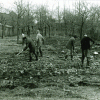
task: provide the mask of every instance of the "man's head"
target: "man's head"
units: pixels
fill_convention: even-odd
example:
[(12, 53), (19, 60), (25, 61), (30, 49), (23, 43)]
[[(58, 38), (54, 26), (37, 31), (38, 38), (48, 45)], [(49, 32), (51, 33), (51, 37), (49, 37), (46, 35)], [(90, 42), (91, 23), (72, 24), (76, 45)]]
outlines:
[(22, 33), (22, 38), (25, 37), (25, 34)]
[(22, 44), (23, 46), (26, 42), (27, 38), (25, 34), (22, 34)]
[(87, 34), (84, 34), (84, 37), (87, 37)]
[(37, 30), (37, 34), (40, 33), (40, 30)]

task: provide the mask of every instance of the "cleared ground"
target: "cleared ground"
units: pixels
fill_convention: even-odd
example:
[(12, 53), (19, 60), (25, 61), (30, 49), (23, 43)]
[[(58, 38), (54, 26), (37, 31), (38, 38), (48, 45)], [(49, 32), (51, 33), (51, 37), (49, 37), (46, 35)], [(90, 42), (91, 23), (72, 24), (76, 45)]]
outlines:
[(32, 62), (28, 62), (29, 57), (28, 56), (28, 50), (18, 56), (16, 56), (17, 53), (22, 50), (22, 45), (16, 43), (16, 37), (5, 37), (4, 39), (0, 39), (0, 90), (0, 99), (3, 100), (54, 100), (100, 100), (100, 87), (99, 89), (100, 83), (100, 66), (99, 55), (95, 58), (94, 59), (93, 54), (94, 50), (100, 51), (99, 50), (99, 45), (98, 47), (92, 46), (94, 47), (91, 51), (91, 62), (90, 67), (86, 67), (86, 58), (85, 61), (84, 68), (81, 68), (80, 63), (81, 65), (81, 59), (80, 61), (81, 52), (78, 39), (76, 44), (77, 54), (74, 55), (74, 57), (73, 61), (71, 61), (69, 55), (67, 60), (64, 59), (66, 53), (68, 53), (65, 47), (65, 45), (68, 40), (68, 38), (63, 37), (59, 37), (45, 38), (45, 45), (43, 45), (43, 58), (39, 57), (39, 61), (35, 61), (35, 57), (33, 54), (33, 60)]

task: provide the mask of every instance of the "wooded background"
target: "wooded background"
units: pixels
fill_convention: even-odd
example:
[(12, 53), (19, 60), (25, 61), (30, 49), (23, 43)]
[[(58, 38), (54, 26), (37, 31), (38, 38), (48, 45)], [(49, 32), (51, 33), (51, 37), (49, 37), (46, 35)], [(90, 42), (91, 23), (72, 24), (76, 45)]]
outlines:
[[(59, 4), (58, 2), (58, 7), (54, 10), (49, 10), (48, 5), (40, 5), (42, 6), (33, 5), (29, 2), (26, 4), (25, 5), (23, 0), (21, 0), (19, 1), (14, 3), (14, 10), (7, 10), (5, 13), (3, 10), (2, 4), (0, 4), (0, 22), (2, 27), (0, 29), (0, 34), (2, 38), (5, 36), (12, 36), (17, 35), (17, 44), (19, 41), (19, 35), (23, 33), (28, 34), (30, 37), (30, 34), (35, 34), (37, 29), (40, 28), (41, 30), (41, 34), (44, 36), (48, 36), (48, 37), (60, 35), (64, 36), (68, 35), (72, 35), (75, 34), (80, 37), (80, 39), (82, 38), (83, 34), (87, 33), (89, 35), (94, 39), (99, 40), (100, 34), (99, 36), (100, 28), (100, 6), (96, 5), (95, 6), (91, 5), (91, 7), (88, 7), (88, 3), (86, 2), (80, 2), (75, 3), (75, 9), (73, 10), (66, 8), (67, 5), (64, 5), (64, 8), (62, 12), (59, 8)], [(11, 34), (9, 33), (5, 35), (5, 26), (7, 25), (11, 26), (10, 29)]]

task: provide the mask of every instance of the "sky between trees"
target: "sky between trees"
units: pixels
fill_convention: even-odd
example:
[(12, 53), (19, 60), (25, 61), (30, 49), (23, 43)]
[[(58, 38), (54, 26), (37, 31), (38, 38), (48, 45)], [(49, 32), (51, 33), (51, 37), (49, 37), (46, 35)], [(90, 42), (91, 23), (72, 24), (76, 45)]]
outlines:
[[(49, 9), (52, 10), (56, 9), (59, 4), (59, 6), (60, 10), (63, 10), (65, 4), (65, 7), (70, 9), (74, 9), (75, 8), (74, 4), (75, 6), (75, 3), (79, 2), (79, 0), (23, 0), (25, 4), (26, 3), (29, 2), (34, 5), (48, 5)], [(5, 8), (11, 10), (15, 9), (14, 8), (14, 2), (16, 1), (20, 1), (18, 0), (0, 0), (0, 4)], [(83, 0), (89, 4), (88, 6), (95, 5), (100, 5), (100, 1), (98, 0)]]

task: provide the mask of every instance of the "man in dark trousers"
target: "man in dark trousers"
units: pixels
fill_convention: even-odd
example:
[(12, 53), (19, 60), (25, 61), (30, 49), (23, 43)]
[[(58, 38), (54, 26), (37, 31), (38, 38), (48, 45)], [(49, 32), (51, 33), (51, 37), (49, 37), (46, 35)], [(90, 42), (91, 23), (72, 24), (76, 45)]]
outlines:
[(29, 61), (33, 60), (32, 59), (32, 52), (35, 56), (37, 61), (38, 59), (38, 57), (36, 53), (36, 48), (34, 42), (30, 37), (26, 36), (23, 34), (22, 35), (22, 45), (26, 44), (23, 50), (21, 51), (25, 51), (28, 47), (29, 49), (29, 59), (30, 57)]
[(81, 41), (81, 45), (82, 53), (82, 68), (83, 66), (83, 65), (85, 57), (87, 58), (87, 64), (89, 67), (89, 58), (90, 54), (89, 56), (90, 50), (89, 52), (90, 48), (90, 41), (93, 42), (94, 45), (94, 41), (85, 34)]

